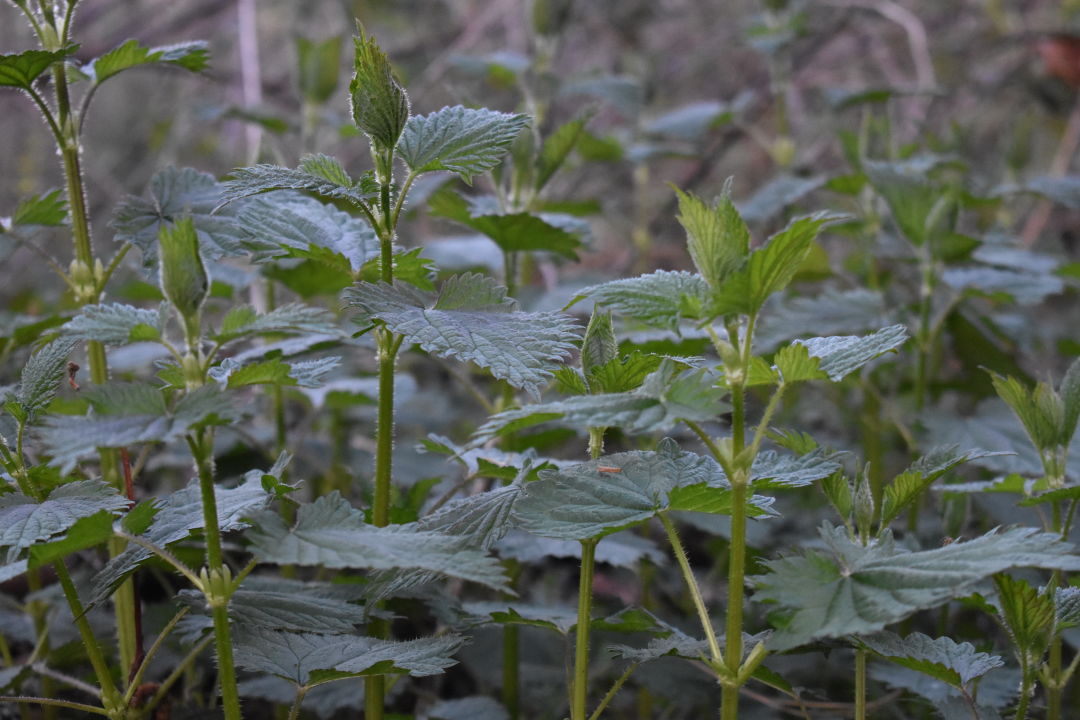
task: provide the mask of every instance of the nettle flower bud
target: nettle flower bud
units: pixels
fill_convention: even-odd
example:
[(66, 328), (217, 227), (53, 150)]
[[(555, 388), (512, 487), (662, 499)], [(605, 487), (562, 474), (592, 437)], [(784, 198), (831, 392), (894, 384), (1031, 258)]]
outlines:
[(202, 306), (209, 294), (210, 285), (209, 278), (199, 251), (197, 234), (190, 218), (184, 218), (171, 227), (163, 226), (159, 234), (160, 259), (159, 264), (161, 290), (183, 320), (186, 338), (190, 346), (196, 342), (199, 335), (199, 319)]
[(68, 275), (76, 301), (82, 304), (98, 302), (99, 287), (104, 277), (104, 268), (98, 260), (93, 268), (89, 264), (75, 258), (70, 264), (68, 270)]

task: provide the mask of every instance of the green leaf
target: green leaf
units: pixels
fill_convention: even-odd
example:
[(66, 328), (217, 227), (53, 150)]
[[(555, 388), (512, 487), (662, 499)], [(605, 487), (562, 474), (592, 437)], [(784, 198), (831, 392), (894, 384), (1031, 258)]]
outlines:
[(1050, 592), (1041, 592), (1022, 580), (1001, 573), (994, 576), (1002, 618), (1018, 658), (1033, 673), (1049, 647), (1053, 638), (1056, 622), (1056, 613), (1054, 597)]
[(772, 237), (766, 245), (752, 253), (744, 266), (729, 275), (723, 285), (715, 288), (713, 293), (712, 312), (717, 315), (739, 314), (756, 315), (769, 297), (789, 284), (812, 249), (814, 241), (824, 227), (845, 217), (822, 212), (795, 220), (784, 230)]
[(208, 43), (197, 41), (151, 48), (142, 45), (136, 40), (131, 39), (80, 67), (78, 71), (90, 77), (96, 85), (123, 71), (135, 67), (151, 64), (168, 64), (194, 72), (201, 72), (209, 66)]
[[(34, 196), (22, 201), (17, 207), (11, 219), (12, 227), (58, 226), (63, 224), (67, 217), (67, 201), (60, 190), (54, 190), (45, 194)], [(0, 233), (5, 232), (2, 222), (0, 224)]]
[[(510, 532), (496, 547), (500, 557), (524, 563), (536, 563), (548, 558), (567, 558), (580, 560), (582, 547), (579, 541), (554, 539), (535, 536), (519, 530)], [(596, 562), (622, 568), (636, 569), (643, 558), (657, 565), (664, 565), (668, 560), (668, 556), (656, 543), (627, 531), (606, 536), (603, 543), (598, 544), (595, 550)]]
[(520, 625), (543, 628), (564, 635), (569, 634), (577, 624), (577, 612), (575, 607), (502, 602), (470, 602), (464, 604), (463, 610), (471, 616), (473, 624), (493, 623), (504, 625)]
[(72, 340), (89, 341), (96, 341), (111, 345), (121, 345), (139, 341), (155, 340), (160, 339), (164, 324), (165, 305), (156, 310), (138, 308), (120, 303), (86, 305), (76, 315), (59, 329)]
[(409, 118), (409, 99), (404, 89), (395, 78), (391, 64), (374, 39), (367, 36), (363, 28), (358, 27), (359, 36), (354, 38), (355, 51), (354, 74), (349, 87), (351, 101), (352, 115), (357, 128), (369, 137), (378, 151), (389, 151), (395, 147)]
[(587, 389), (595, 393), (618, 393), (631, 391), (639, 387), (648, 375), (656, 371), (664, 358), (659, 355), (644, 353), (636, 350), (623, 357), (614, 357), (603, 364), (592, 367), (585, 378)]
[(469, 547), (478, 547), (487, 551), (510, 530), (513, 507), (522, 494), (522, 487), (519, 483), (483, 492), (449, 504), (432, 514), (421, 518), (417, 523), (418, 528), (425, 531), (432, 531), (463, 538)]
[[(700, 510), (707, 505), (730, 507), (730, 485), (714, 459), (681, 450), (672, 439), (664, 439), (655, 451), (633, 451), (605, 456), (597, 460), (556, 470), (541, 471), (540, 480), (527, 484), (523, 495), (514, 506), (514, 515), (521, 529), (539, 536), (567, 540), (596, 539), (643, 522), (666, 510)], [(752, 515), (766, 514), (757, 501), (752, 500), (749, 508)], [(694, 490), (688, 494), (680, 490)]]
[(575, 118), (561, 125), (549, 134), (543, 141), (536, 162), (536, 173), (534, 183), (535, 190), (539, 192), (563, 164), (568, 156), (583, 136), (584, 129), (591, 117), (589, 113), (579, 113)]
[[(183, 318), (186, 329), (190, 323), (196, 323), (203, 304), (210, 293), (210, 281), (199, 250), (199, 244), (194, 225), (190, 218), (181, 218), (172, 228), (164, 224), (159, 231), (160, 275), (159, 283), (164, 295)], [(190, 336), (197, 331), (197, 323), (188, 331)]]
[(1080, 587), (1069, 586), (1055, 589), (1055, 600), (1054, 598), (1056, 621), (1056, 632), (1065, 629), (1080, 625)]
[(595, 307), (589, 321), (581, 346), (581, 367), (587, 373), (618, 359), (618, 345), (611, 319), (611, 314)]
[(93, 514), (80, 518), (66, 530), (63, 535), (49, 542), (34, 545), (30, 547), (27, 567), (31, 570), (48, 565), (62, 559), (70, 557), (74, 553), (101, 545), (112, 536), (113, 512), (102, 510)]
[(252, 307), (246, 305), (234, 307), (223, 319), (220, 329), (212, 338), (215, 342), (224, 343), (251, 336), (283, 333), (288, 334), (328, 335), (335, 336), (341, 334), (332, 314), (325, 309), (298, 303), (288, 303), (260, 316)]
[(767, 352), (788, 340), (813, 333), (817, 335), (836, 335), (848, 332), (858, 332), (875, 330), (889, 323), (885, 300), (881, 293), (863, 289), (840, 291), (829, 288), (816, 297), (792, 296), (770, 306), (770, 311), (761, 317), (754, 338), (754, 346), (757, 351)]
[(569, 316), (551, 312), (525, 313), (517, 310), (517, 305), (494, 280), (477, 274), (467, 273), (449, 278), (438, 294), (422, 292), (401, 283), (395, 285), (359, 283), (344, 293), (346, 303), (383, 322), (391, 331), (404, 335), (409, 342), (418, 344), (425, 351), (441, 357), (452, 357), (471, 362), (488, 369), (494, 376), (535, 395), (551, 375), (557, 362), (568, 356), (579, 328)]
[(912, 633), (905, 637), (883, 631), (874, 634), (861, 636), (858, 641), (872, 652), (900, 665), (928, 675), (958, 689), (970, 689), (970, 682), (1005, 664), (1000, 657), (977, 651), (969, 642), (958, 643), (948, 637), (931, 638), (921, 633)]
[(342, 38), (338, 36), (333, 36), (321, 41), (314, 41), (297, 35), (295, 41), (298, 59), (298, 83), (301, 94), (307, 102), (317, 105), (326, 104), (333, 96), (339, 81)]
[(473, 442), (478, 443), (540, 423), (558, 421), (561, 425), (584, 429), (590, 427), (619, 427), (628, 433), (648, 433), (668, 430), (681, 420), (712, 421), (729, 407), (721, 399), (727, 391), (715, 385), (715, 377), (705, 370), (681, 370), (670, 358), (666, 360), (634, 391), (573, 397), (558, 401), (529, 405), (492, 415), (476, 432)]
[(865, 336), (842, 336), (822, 337), (799, 340), (779, 351), (774, 359), (775, 365), (785, 383), (817, 379), (828, 379), (836, 383), (874, 359), (903, 345), (908, 340), (908, 333), (904, 325), (894, 325)]
[(403, 525), (376, 527), (364, 524), (363, 515), (335, 492), (298, 509), (296, 524), (290, 529), (276, 513), (262, 513), (255, 519), (256, 527), (247, 533), (254, 553), (260, 562), (378, 570), (425, 570), (444, 576), (469, 580), (499, 590), (508, 589), (502, 568), (495, 559), (475, 550), (468, 550), (460, 538), (440, 533), (418, 530), (415, 526)]
[(830, 476), (842, 468), (837, 459), (841, 454), (828, 452), (822, 449), (816, 449), (800, 456), (795, 456), (768, 451), (759, 452), (752, 466), (750, 476), (751, 487), (755, 490), (803, 487)]
[(246, 244), (254, 251), (254, 260), (258, 262), (285, 257), (310, 259), (328, 265), (348, 275), (358, 273), (367, 261), (379, 256), (379, 242), (374, 230), (365, 222), (312, 198), (297, 194), (276, 193), (272, 196), (254, 199), (244, 204), (239, 213), (239, 221), (249, 237)]
[(886, 488), (883, 496), (880, 522), (882, 526), (887, 526), (926, 491), (933, 482), (959, 465), (976, 459), (1004, 453), (998, 453), (975, 449), (960, 451), (957, 445), (949, 445), (935, 448), (917, 461), (903, 473), (897, 476)]
[(309, 155), (301, 158), (300, 167), (296, 170), (269, 164), (258, 164), (250, 167), (234, 169), (222, 188), (220, 206), (243, 198), (276, 190), (298, 190), (333, 200), (346, 200), (357, 206), (364, 206), (366, 202), (378, 196), (378, 188), (363, 179), (357, 182), (348, 177), (337, 161), (324, 155)]
[(877, 631), (914, 613), (971, 593), (975, 584), (999, 572), (1020, 567), (1072, 570), (1080, 568), (1080, 559), (1073, 545), (1061, 541), (1058, 535), (1020, 527), (1001, 532), (993, 531), (973, 540), (913, 553), (898, 547), (887, 530), (880, 539), (865, 547), (851, 540), (844, 529), (825, 525), (819, 531), (828, 551), (813, 550), (767, 562), (769, 574), (754, 577), (758, 599), (777, 604), (787, 615), (769, 643), (775, 650), (789, 649), (815, 640)]
[(956, 289), (968, 289), (993, 297), (1006, 295), (1020, 305), (1036, 305), (1044, 301), (1048, 296), (1058, 294), (1065, 290), (1066, 286), (1062, 278), (1052, 273), (1034, 273), (1001, 268), (979, 266), (947, 267), (942, 273), (941, 278), (944, 283)]
[(456, 192), (445, 190), (435, 194), (429, 203), (429, 211), (434, 215), (447, 218), (483, 234), (490, 238), (505, 252), (522, 251), (540, 251), (551, 252), (573, 260), (577, 258), (576, 250), (581, 246), (581, 240), (576, 234), (541, 217), (527, 212), (501, 213), (480, 203), (471, 208), (468, 201)]
[(943, 194), (940, 188), (933, 185), (926, 177), (925, 169), (907, 164), (863, 160), (863, 169), (874, 188), (887, 202), (897, 225), (910, 242), (921, 247), (931, 237), (932, 229), (926, 226)]
[(19, 493), (0, 494), (0, 547), (22, 549), (65, 532), (80, 519), (104, 511), (116, 516), (128, 506), (128, 500), (116, 493), (115, 489), (100, 480), (82, 480), (64, 484), (53, 490), (45, 500), (40, 503)]
[(1064, 438), (1066, 419), (1065, 408), (1061, 397), (1046, 383), (1037, 383), (1034, 389), (1028, 389), (1021, 381), (1014, 377), (1006, 377), (990, 372), (994, 389), (1009, 406), (1024, 427), (1034, 446), (1041, 452), (1068, 445), (1068, 439)]
[(234, 631), (235, 661), (238, 666), (248, 670), (272, 674), (286, 679), (298, 686), (308, 687), (341, 678), (367, 675), (400, 674), (423, 676), (439, 674), (456, 662), (449, 657), (465, 642), (463, 637), (452, 635), (401, 642), (356, 636), (285, 632), (239, 624)]
[(821, 175), (809, 177), (802, 177), (785, 174), (780, 174), (761, 187), (748, 199), (738, 204), (738, 211), (744, 220), (751, 223), (768, 221), (807, 195), (825, 184), (827, 178)]
[(681, 318), (698, 319), (708, 302), (708, 283), (699, 275), (683, 271), (659, 271), (634, 278), (618, 280), (586, 288), (578, 292), (575, 300), (589, 297), (618, 312), (651, 326), (674, 330), (678, 327)]
[(57, 389), (67, 373), (68, 358), (74, 348), (74, 341), (66, 338), (59, 338), (47, 344), (32, 355), (23, 368), (18, 392), (16, 398), (25, 413), (32, 415), (48, 406), (57, 393)]
[[(165, 548), (203, 530), (205, 525), (201, 493), (197, 480), (192, 480), (186, 487), (154, 501), (156, 511), (148, 528), (141, 535), (148, 542), (160, 548)], [(240, 483), (234, 487), (216, 486), (215, 493), (218, 526), (222, 534), (248, 527), (247, 517), (267, 507), (276, 496), (264, 487), (264, 477), (279, 478), (284, 468), (284, 461), (267, 471), (255, 470), (247, 472)], [(95, 602), (105, 599), (124, 578), (152, 556), (151, 552), (138, 545), (129, 545), (127, 549), (115, 557), (94, 577), (93, 594)]]
[(175, 439), (191, 429), (208, 424), (218, 424), (238, 417), (239, 409), (232, 398), (213, 386), (206, 386), (184, 396), (168, 411), (160, 391), (145, 385), (115, 383), (107, 385), (93, 386), (83, 391), (94, 411), (85, 416), (52, 415), (46, 418), (40, 435), (52, 457), (51, 464), (67, 469), (73, 466), (79, 459), (95, 454), (99, 448), (118, 448), (149, 442), (165, 442)]
[(210, 370), (210, 376), (216, 381), (230, 388), (262, 384), (268, 384), (280, 386), (295, 386), (311, 388), (322, 385), (326, 374), (335, 369), (340, 363), (340, 357), (331, 357), (310, 361), (286, 362), (277, 356), (263, 361), (242, 365), (230, 358)]
[(149, 184), (149, 198), (127, 196), (118, 205), (111, 223), (118, 242), (130, 242), (141, 251), (145, 268), (156, 268), (158, 240), (161, 227), (170, 225), (182, 217), (190, 218), (198, 235), (201, 252), (206, 259), (212, 261), (225, 256), (238, 256), (244, 254), (243, 242), (245, 237), (230, 207), (214, 212), (222, 202), (222, 187), (211, 175), (189, 168), (167, 167), (154, 175)]
[(750, 234), (731, 198), (731, 178), (725, 182), (720, 196), (714, 200), (711, 206), (691, 194), (685, 193), (676, 188), (680, 213), (677, 218), (686, 231), (689, 252), (696, 268), (714, 290), (719, 289), (730, 275), (740, 268), (749, 253)]
[(516, 137), (529, 121), (526, 115), (502, 113), (486, 109), (470, 109), (459, 105), (445, 108), (430, 114), (409, 117), (397, 143), (397, 152), (414, 174), (440, 170), (456, 172), (465, 182), (471, 182), (473, 176), (487, 172), (499, 163)]
[(1063, 445), (1069, 445), (1074, 437), (1080, 418), (1080, 357), (1072, 362), (1060, 384), (1059, 393), (1062, 400), (1064, 415), (1062, 423), (1061, 439)]
[(78, 45), (70, 45), (57, 51), (29, 50), (16, 54), (0, 55), (0, 86), (20, 88), (27, 91), (31, 90), (35, 81), (55, 63), (62, 62), (78, 49)]
[[(231, 622), (243, 625), (292, 632), (310, 632), (322, 634), (351, 634), (368, 619), (364, 607), (349, 601), (359, 595), (358, 587), (325, 583), (307, 583), (279, 577), (249, 577), (230, 597), (229, 610)], [(197, 612), (208, 614), (205, 596), (197, 590), (182, 590), (178, 598)]]

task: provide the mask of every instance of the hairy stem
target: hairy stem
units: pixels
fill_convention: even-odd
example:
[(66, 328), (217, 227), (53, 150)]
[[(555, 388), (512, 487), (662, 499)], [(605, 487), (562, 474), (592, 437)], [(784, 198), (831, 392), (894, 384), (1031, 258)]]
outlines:
[[(747, 482), (745, 476), (732, 479), (732, 497), (731, 538), (729, 551), (728, 602), (725, 630), (725, 664), (730, 672), (737, 675), (742, 659), (742, 634), (744, 590)], [(725, 720), (738, 720), (739, 685), (724, 684), (722, 690), (721, 717)]]
[(212, 610), (215, 643), (218, 659), (219, 681), (223, 707), (226, 720), (238, 720), (242, 717), (233, 657), (233, 652), (228, 614), (228, 595), (226, 584), (231, 592), (231, 579), (224, 564), (214, 482), (213, 439), (212, 431), (202, 431), (201, 437), (189, 436), (188, 441), (197, 465), (202, 503), (209, 587), (203, 589)]
[(575, 641), (574, 670), (571, 692), (571, 720), (587, 720), (588, 673), (590, 628), (594, 569), (595, 569), (595, 551), (598, 540), (581, 540), (581, 552), (582, 556), (579, 580), (579, 589), (577, 619)]
[(713, 660), (721, 661), (723, 656), (718, 643), (713, 625), (706, 607), (697, 582), (689, 563), (687, 555), (675, 528), (667, 513), (661, 512), (659, 517), (675, 554), (679, 567), (691, 596), (708, 643)]
[(856, 649), (855, 655), (855, 720), (866, 720), (866, 650), (862, 649)]

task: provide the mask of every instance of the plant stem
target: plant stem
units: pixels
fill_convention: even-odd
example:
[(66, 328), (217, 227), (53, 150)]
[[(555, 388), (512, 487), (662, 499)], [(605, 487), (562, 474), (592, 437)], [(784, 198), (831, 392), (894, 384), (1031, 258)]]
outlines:
[(107, 714), (112, 718), (116, 712), (123, 712), (123, 703), (111, 676), (106, 658), (90, 626), (76, 588), (64, 562), (60, 560), (53, 564), (59, 583), (73, 615), (85, 651), (93, 669), (100, 689), (103, 703)]
[(1051, 681), (1045, 683), (1047, 707), (1047, 720), (1061, 720), (1062, 704), (1064, 687), (1062, 681), (1062, 648), (1063, 640), (1059, 630), (1055, 635), (1049, 649), (1048, 666), (1048, 673)]
[[(742, 634), (744, 587), (747, 481), (744, 473), (740, 470), (740, 477), (732, 478), (732, 498), (731, 537), (729, 550), (728, 603), (725, 630), (725, 663), (730, 672), (737, 675), (742, 659)], [(739, 689), (737, 685), (722, 685), (721, 717), (725, 720), (737, 720), (738, 714)]]
[(866, 650), (858, 648), (855, 652), (855, 720), (866, 720)]
[(1033, 687), (1032, 676), (1025, 664), (1022, 668), (1022, 679), (1020, 691), (1020, 697), (1015, 711), (1014, 720), (1026, 720), (1028, 708)]
[(76, 702), (49, 698), (26, 696), (0, 696), (0, 703), (28, 703), (39, 704), (48, 707), (61, 707), (76, 710), (87, 713), (110, 717), (110, 714), (104, 709), (94, 706)]
[(518, 625), (504, 625), (503, 632), (502, 699), (503, 704), (507, 711), (509, 720), (518, 720), (519, 716), (520, 660), (520, 634)]
[(195, 457), (198, 473), (203, 510), (204, 532), (206, 543), (206, 556), (210, 587), (203, 587), (212, 611), (215, 642), (218, 659), (219, 681), (224, 712), (226, 720), (238, 720), (242, 717), (233, 657), (233, 652), (228, 614), (228, 592), (224, 589), (231, 586), (231, 581), (224, 564), (214, 482), (213, 441), (212, 431), (206, 430), (197, 438), (189, 435), (188, 442)]
[(308, 690), (308, 687), (298, 687), (295, 698), (288, 715), (288, 720), (296, 720), (300, 717), (301, 707)]
[(721, 661), (723, 656), (717, 640), (715, 631), (695, 577), (688, 561), (687, 555), (673, 524), (666, 512), (662, 512), (658, 514), (674, 552), (685, 582), (690, 593), (709, 646), (713, 660)]
[(615, 682), (590, 716), (588, 720), (598, 720), (603, 712), (611, 702), (633, 672), (637, 667), (639, 663), (631, 663)]
[(593, 577), (595, 566), (595, 551), (598, 540), (591, 539), (581, 541), (581, 552), (582, 556), (579, 580), (579, 590), (575, 645), (574, 670), (571, 692), (571, 720), (587, 720), (589, 644), (591, 615)]

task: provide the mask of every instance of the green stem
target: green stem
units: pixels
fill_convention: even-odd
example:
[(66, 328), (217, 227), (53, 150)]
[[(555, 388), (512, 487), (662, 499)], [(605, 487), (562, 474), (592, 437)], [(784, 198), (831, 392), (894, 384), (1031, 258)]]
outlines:
[(150, 663), (181, 619), (188, 614), (189, 608), (185, 607), (178, 611), (162, 630), (143, 658), (124, 695), (124, 704), (130, 705), (131, 700), (141, 684), (146, 671), (149, 667)]
[(107, 714), (111, 717), (122, 717), (123, 703), (109, 670), (106, 658), (90, 626), (74, 583), (63, 561), (56, 561), (54, 567), (58, 580), (72, 613), (86, 653), (95, 674), (101, 693), (103, 704)]
[(658, 516), (664, 528), (675, 555), (686, 585), (690, 593), (709, 646), (712, 659), (716, 661), (721, 661), (723, 656), (717, 640), (715, 630), (706, 607), (697, 582), (689, 563), (687, 555), (675, 528), (667, 513), (662, 511)]
[(1029, 703), (1033, 688), (1033, 683), (1032, 674), (1024, 663), (1021, 669), (1022, 671), (1022, 681), (1020, 691), (1020, 697), (1015, 711), (1014, 720), (1026, 720)]
[(229, 594), (232, 588), (231, 578), (224, 564), (214, 482), (213, 439), (212, 431), (204, 431), (200, 437), (189, 436), (188, 441), (197, 465), (203, 511), (204, 533), (206, 544), (206, 556), (209, 581), (203, 591), (212, 609), (215, 643), (218, 660), (219, 681), (224, 712), (226, 720), (239, 720), (242, 716), (235, 669), (228, 613)]
[(288, 720), (298, 720), (300, 716), (301, 706), (309, 688), (305, 686), (303, 687), (298, 687), (295, 698), (288, 715)]
[(160, 685), (152, 697), (143, 707), (144, 715), (152, 711), (163, 701), (177, 681), (185, 674), (199, 656), (213, 640), (212, 636), (207, 636), (198, 642), (188, 653), (185, 657), (172, 671)]
[(855, 720), (866, 720), (866, 650), (858, 648), (855, 652)]
[[(729, 550), (728, 603), (725, 630), (725, 664), (730, 672), (737, 675), (742, 659), (742, 633), (744, 590), (747, 481), (744, 474), (740, 471), (741, 476), (731, 478), (732, 490), (731, 538)], [(724, 684), (722, 688), (721, 716), (723, 720), (738, 720), (739, 688), (737, 684)]]
[(589, 718), (589, 720), (598, 720), (604, 711), (633, 672), (637, 667), (639, 663), (631, 663), (624, 671), (611, 687)]
[(1047, 720), (1061, 720), (1062, 706), (1064, 687), (1062, 671), (1062, 649), (1063, 640), (1059, 631), (1055, 636), (1049, 649), (1048, 666), (1048, 671), (1050, 682), (1046, 683), (1047, 705)]
[(587, 720), (588, 673), (589, 649), (593, 578), (595, 566), (595, 550), (599, 540), (591, 539), (581, 541), (581, 551), (582, 557), (579, 581), (579, 590), (575, 645), (574, 670), (571, 692), (571, 720)]
[(48, 707), (60, 707), (69, 709), (78, 710), (82, 712), (110, 717), (110, 713), (102, 708), (81, 703), (71, 701), (48, 698), (25, 696), (0, 696), (0, 703), (28, 703), (39, 704)]

